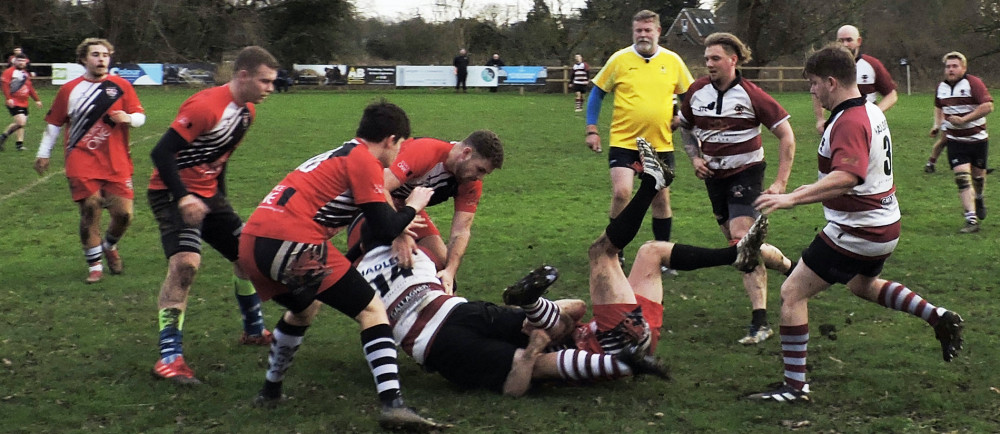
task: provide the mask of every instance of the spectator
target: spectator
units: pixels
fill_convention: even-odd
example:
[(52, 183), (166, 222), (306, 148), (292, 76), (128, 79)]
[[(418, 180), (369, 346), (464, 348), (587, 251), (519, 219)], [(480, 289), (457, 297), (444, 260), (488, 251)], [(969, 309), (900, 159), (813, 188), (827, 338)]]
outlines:
[(459, 54), (454, 58), (453, 63), (455, 70), (456, 80), (455, 91), (458, 92), (460, 87), (462, 92), (467, 92), (466, 83), (468, 72), (469, 59), (467, 55), (467, 52), (464, 48), (459, 50)]

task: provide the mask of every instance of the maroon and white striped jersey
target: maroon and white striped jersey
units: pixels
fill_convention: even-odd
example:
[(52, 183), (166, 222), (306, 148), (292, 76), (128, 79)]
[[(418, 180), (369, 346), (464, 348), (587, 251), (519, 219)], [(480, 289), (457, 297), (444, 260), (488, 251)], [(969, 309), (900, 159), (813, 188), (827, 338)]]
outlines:
[(467, 303), (467, 299), (445, 294), (436, 275), (436, 268), (433, 261), (421, 250), (414, 254), (414, 262), (412, 270), (400, 267), (389, 246), (380, 246), (366, 253), (356, 267), (363, 276), (378, 292), (385, 306), (396, 343), (419, 364), (423, 364), (435, 336), (453, 309), (462, 303)]
[(702, 152), (709, 168), (713, 170), (716, 178), (725, 178), (764, 161), (760, 124), (772, 130), (790, 118), (788, 112), (769, 95), (753, 83), (739, 76), (727, 89), (718, 90), (707, 75), (695, 81), (689, 89), (680, 111), (681, 126), (691, 129), (701, 144)]
[(893, 80), (889, 72), (879, 60), (866, 54), (862, 54), (856, 58), (856, 82), (862, 95), (866, 97), (868, 102), (875, 103), (877, 94), (886, 95), (896, 89), (896, 84)]
[(845, 254), (865, 259), (878, 259), (888, 257), (896, 246), (900, 231), (900, 212), (896, 198), (892, 167), (892, 146), (890, 133), (885, 116), (877, 106), (860, 97), (843, 102), (835, 109), (827, 123), (818, 151), (819, 180), (835, 171), (844, 171), (859, 178), (859, 183), (846, 194), (823, 201), (824, 213), (828, 223), (820, 235), (829, 246)]
[[(963, 116), (973, 111), (981, 104), (994, 101), (983, 81), (974, 75), (966, 74), (954, 84), (943, 81), (938, 85), (935, 100), (935, 107), (940, 108), (945, 118), (952, 115)], [(986, 120), (985, 116), (972, 121), (960, 124), (953, 124), (945, 119), (941, 126), (946, 132), (947, 138), (956, 142), (969, 143), (978, 143), (988, 139)]]
[(589, 65), (584, 62), (581, 62), (572, 64), (572, 84), (577, 85), (587, 85), (590, 79), (589, 76)]

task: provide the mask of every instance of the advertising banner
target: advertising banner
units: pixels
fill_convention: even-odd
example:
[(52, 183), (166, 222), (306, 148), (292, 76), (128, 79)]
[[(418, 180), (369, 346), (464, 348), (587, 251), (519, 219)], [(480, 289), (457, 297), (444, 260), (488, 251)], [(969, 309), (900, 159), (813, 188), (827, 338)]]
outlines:
[(396, 67), (392, 66), (349, 66), (347, 76), (347, 84), (385, 85), (394, 85), (396, 81)]
[(215, 81), (216, 65), (208, 63), (188, 63), (184, 64), (172, 63), (165, 63), (163, 69), (163, 83), (168, 85), (177, 84), (199, 85), (210, 86), (215, 85)]
[(163, 85), (163, 64), (151, 64), (143, 63), (141, 64), (113, 64), (108, 72), (112, 75), (117, 75), (135, 85)]
[(319, 64), (293, 64), (293, 75), (296, 84), (303, 85), (338, 85), (347, 84), (348, 77), (347, 76), (348, 69), (347, 65)]
[(62, 85), (79, 77), (85, 73), (85, 68), (81, 65), (77, 63), (52, 63), (52, 85)]
[(500, 78), (499, 85), (546, 85), (547, 69), (542, 66), (504, 66), (499, 73)]
[[(396, 67), (396, 86), (405, 87), (454, 87), (457, 82), (453, 66), (424, 66), (402, 65)], [(468, 87), (496, 87), (498, 82), (497, 68), (482, 66), (469, 66), (466, 83)]]

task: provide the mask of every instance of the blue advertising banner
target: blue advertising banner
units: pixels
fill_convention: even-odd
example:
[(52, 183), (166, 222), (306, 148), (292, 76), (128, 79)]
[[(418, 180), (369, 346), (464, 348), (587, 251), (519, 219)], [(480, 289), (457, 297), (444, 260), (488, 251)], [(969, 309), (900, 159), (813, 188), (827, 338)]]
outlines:
[(503, 66), (499, 73), (500, 76), (499, 85), (542, 85), (546, 84), (547, 74), (547, 69), (542, 66)]
[(114, 64), (110, 69), (109, 73), (113, 75), (117, 75), (125, 79), (134, 85), (163, 85), (163, 64)]
[(210, 86), (215, 84), (216, 65), (208, 63), (187, 63), (183, 64), (173, 63), (165, 63), (163, 69), (163, 84), (177, 84), (200, 85)]

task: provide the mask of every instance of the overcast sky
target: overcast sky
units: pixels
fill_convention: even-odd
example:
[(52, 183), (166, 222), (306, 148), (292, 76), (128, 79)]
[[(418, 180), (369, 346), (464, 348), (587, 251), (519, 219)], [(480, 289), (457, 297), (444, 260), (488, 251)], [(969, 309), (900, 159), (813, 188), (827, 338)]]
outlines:
[[(460, 0), (353, 0), (357, 10), (363, 16), (383, 19), (390, 21), (397, 21), (413, 18), (418, 14), (428, 21), (447, 21), (455, 18), (459, 15), (457, 6)], [(496, 16), (498, 22), (513, 22), (523, 20), (533, 4), (533, 0), (465, 0), (462, 13), (462, 17), (485, 17)], [(553, 13), (559, 13), (560, 4), (564, 13), (569, 15), (585, 5), (585, 0), (548, 0), (548, 4)]]

